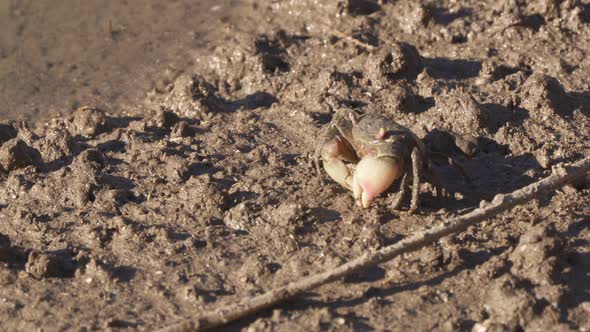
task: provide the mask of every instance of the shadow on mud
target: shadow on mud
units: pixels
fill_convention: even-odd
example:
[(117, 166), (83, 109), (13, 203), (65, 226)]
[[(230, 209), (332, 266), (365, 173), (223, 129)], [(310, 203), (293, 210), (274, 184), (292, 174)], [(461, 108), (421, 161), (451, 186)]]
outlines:
[[(567, 313), (569, 308), (574, 308), (583, 303), (590, 301), (590, 283), (588, 282), (590, 275), (590, 253), (584, 252), (584, 248), (590, 247), (590, 240), (578, 239), (570, 244), (569, 253), (566, 258), (566, 262), (575, 268), (566, 269), (566, 273), (563, 274), (563, 278), (569, 290), (565, 305), (562, 311), (562, 315), (567, 319)], [(590, 216), (580, 216), (580, 220), (570, 225), (566, 231), (561, 234), (562, 238), (570, 239), (578, 236), (583, 232), (587, 232), (590, 228)], [(575, 250), (579, 248), (582, 250)]]
[[(439, 285), (444, 281), (457, 275), (467, 270), (471, 270), (485, 263), (493, 257), (500, 255), (510, 248), (510, 246), (503, 246), (475, 252), (472, 252), (462, 248), (459, 253), (461, 264), (449, 271), (441, 273), (438, 276), (417, 282), (393, 284), (393, 286), (369, 287), (360, 295), (352, 298), (323, 301), (310, 298), (313, 297), (319, 297), (319, 293), (309, 292), (303, 297), (289, 302), (285, 307), (290, 311), (303, 311), (309, 308), (326, 308), (330, 311), (340, 308), (350, 308), (364, 304), (375, 299), (382, 304), (392, 303), (386, 297), (405, 292), (416, 290), (424, 286), (433, 287)], [(384, 268), (376, 267), (367, 271), (348, 278), (343, 282), (373, 282), (385, 279), (386, 274)], [(272, 310), (268, 310), (259, 314), (226, 326), (228, 330), (239, 330), (251, 324), (261, 317), (268, 317), (272, 315)], [(364, 320), (353, 314), (347, 314), (348, 320), (353, 326), (358, 327), (362, 330), (371, 331), (372, 329)], [(470, 330), (472, 326), (466, 326), (465, 329)], [(508, 264), (504, 269), (502, 273), (509, 268)], [(467, 325), (472, 325), (476, 322), (472, 323)]]
[[(450, 198), (442, 202), (442, 207), (452, 210), (476, 206), (482, 200), (490, 201), (498, 194), (508, 193), (530, 184), (537, 180), (537, 178), (529, 175), (529, 171), (541, 171), (542, 169), (537, 160), (530, 154), (526, 154), (518, 156), (509, 156), (493, 153), (495, 154), (483, 154), (475, 158), (462, 160), (462, 163), (469, 180), (465, 182), (458, 171), (449, 166), (440, 166), (439, 169), (442, 186), (451, 194)], [(452, 198), (458, 194), (464, 198), (460, 200)]]
[(471, 78), (478, 76), (482, 66), (482, 60), (452, 59), (440, 57), (436, 58), (423, 58), (422, 62), (429, 75), (436, 79), (459, 80)]

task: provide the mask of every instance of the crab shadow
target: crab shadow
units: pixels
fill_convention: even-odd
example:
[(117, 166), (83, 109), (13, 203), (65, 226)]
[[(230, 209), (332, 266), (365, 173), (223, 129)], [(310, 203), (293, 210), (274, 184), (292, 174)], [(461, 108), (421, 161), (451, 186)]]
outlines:
[[(474, 269), (490, 260), (492, 257), (500, 255), (510, 248), (509, 246), (501, 246), (495, 248), (487, 249), (477, 252), (473, 252), (463, 249), (462, 259), (463, 263), (448, 271), (440, 273), (436, 276), (415, 282), (395, 284), (393, 286), (369, 287), (358, 296), (344, 299), (328, 300), (319, 300), (320, 294), (315, 292), (307, 292), (303, 297), (286, 302), (281, 308), (285, 311), (291, 312), (312, 309), (318, 310), (326, 308), (330, 311), (349, 308), (351, 312), (344, 315), (349, 323), (361, 330), (366, 331), (374, 330), (365, 319), (353, 313), (355, 307), (365, 304), (376, 297), (382, 305), (392, 304), (396, 300), (389, 297), (414, 291), (424, 286), (435, 287), (447, 280), (465, 271)], [(373, 282), (385, 279), (385, 270), (377, 266), (374, 271), (368, 270), (349, 277), (344, 283)], [(237, 331), (243, 329), (261, 317), (271, 317), (273, 310), (268, 310), (226, 326), (228, 331)], [(471, 326), (466, 330), (470, 330)]]
[(434, 208), (445, 208), (452, 211), (475, 206), (482, 200), (490, 201), (498, 194), (505, 194), (521, 188), (534, 182), (539, 179), (530, 175), (531, 171), (537, 172), (543, 169), (531, 153), (517, 156), (508, 156), (497, 153), (484, 154), (475, 158), (461, 160), (463, 167), (468, 178), (464, 178), (458, 170), (448, 165), (443, 165), (436, 168), (442, 186), (450, 195), (440, 200), (436, 199), (432, 196), (425, 197), (425, 202), (432, 204)]
[(482, 60), (452, 59), (441, 57), (434, 58), (423, 58), (422, 61), (424, 67), (430, 76), (436, 79), (461, 80), (476, 77), (481, 69), (482, 64)]
[[(590, 117), (590, 91), (586, 91), (588, 92), (570, 92), (569, 94), (576, 100), (578, 105), (580, 106), (580, 110), (586, 117)], [(589, 10), (589, 18), (590, 16), (590, 8)]]
[(240, 99), (235, 100), (231, 101), (227, 100), (222, 100), (220, 110), (223, 112), (230, 113), (236, 111), (240, 109), (249, 110), (253, 110), (261, 108), (267, 109), (271, 107), (273, 104), (278, 102), (278, 98), (267, 92), (259, 91), (252, 94), (246, 96)]
[(523, 108), (515, 106), (506, 106), (498, 104), (489, 103), (485, 103), (480, 105), (486, 111), (490, 118), (490, 121), (488, 121), (486, 126), (490, 133), (495, 134), (501, 128), (508, 123), (510, 123), (517, 127), (522, 126), (526, 119), (530, 118), (529, 111)]
[(458, 11), (451, 12), (446, 8), (433, 6), (431, 9), (433, 13), (433, 18), (436, 23), (440, 25), (448, 25), (458, 19), (469, 17), (473, 14), (473, 9), (464, 7), (461, 7)]

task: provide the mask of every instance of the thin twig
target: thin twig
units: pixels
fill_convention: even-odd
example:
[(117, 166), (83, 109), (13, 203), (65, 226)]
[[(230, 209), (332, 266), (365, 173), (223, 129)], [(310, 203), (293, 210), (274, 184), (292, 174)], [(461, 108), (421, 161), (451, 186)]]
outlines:
[(376, 47), (372, 45), (366, 43), (347, 34), (337, 29), (332, 27), (330, 23), (324, 22), (319, 22), (319, 24), (323, 26), (326, 29), (333, 35), (346, 40), (358, 46), (365, 48), (370, 51), (372, 51), (376, 49)]
[(358, 46), (365, 48), (370, 51), (373, 51), (376, 47), (366, 43), (353, 37), (333, 28), (332, 28), (328, 26), (326, 28), (334, 35), (335, 35), (348, 41), (353, 43)]
[(554, 167), (552, 175), (509, 194), (497, 194), (491, 203), (483, 202), (478, 208), (466, 214), (441, 223), (437, 226), (427, 230), (419, 232), (396, 243), (373, 252), (368, 252), (357, 258), (336, 268), (295, 281), (257, 296), (246, 298), (238, 302), (206, 313), (199, 317), (187, 319), (173, 325), (163, 328), (160, 332), (168, 332), (204, 330), (222, 326), (234, 321), (245, 318), (301, 295), (315, 288), (330, 282), (377, 265), (402, 254), (417, 250), (436, 241), (445, 236), (462, 232), (471, 226), (520, 204), (528, 202), (540, 193), (553, 191), (581, 177), (590, 172), (590, 156), (569, 166), (562, 165)]

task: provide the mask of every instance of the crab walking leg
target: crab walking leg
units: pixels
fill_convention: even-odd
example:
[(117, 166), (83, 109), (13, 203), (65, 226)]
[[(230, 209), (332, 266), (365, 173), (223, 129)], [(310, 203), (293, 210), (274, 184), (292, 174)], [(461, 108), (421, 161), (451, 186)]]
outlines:
[(412, 163), (412, 173), (413, 177), (412, 188), (412, 195), (411, 199), (410, 212), (416, 212), (419, 202), (420, 178), (421, 169), (422, 163), (422, 158), (420, 152), (417, 148), (414, 148), (411, 155)]
[(400, 207), (404, 197), (406, 195), (409, 184), (409, 180), (410, 176), (408, 171), (406, 171), (403, 176), (402, 179), (398, 193), (396, 195), (392, 204), (392, 209), (397, 211)]
[(439, 201), (447, 194), (445, 189), (442, 186), (440, 180), (440, 176), (436, 170), (433, 167), (431, 163), (429, 163), (428, 170), (431, 180), (430, 180), (432, 184), (434, 187), (436, 196)]
[(352, 175), (349, 168), (347, 167), (342, 158), (348, 158), (349, 153), (344, 143), (337, 137), (325, 143), (321, 150), (321, 157), (324, 169), (332, 179), (347, 189), (352, 190)]

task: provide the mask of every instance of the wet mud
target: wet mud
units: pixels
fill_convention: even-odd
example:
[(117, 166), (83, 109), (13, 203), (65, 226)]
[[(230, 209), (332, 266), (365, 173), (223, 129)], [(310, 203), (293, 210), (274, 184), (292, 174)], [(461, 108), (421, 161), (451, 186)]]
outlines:
[[(342, 263), (465, 212), (500, 193), (508, 193), (550, 174), (553, 166), (590, 155), (590, 4), (584, 1), (541, 1), (525, 4), (518, 1), (310, 1), (236, 3), (238, 15), (216, 22), (220, 35), (205, 48), (186, 48), (187, 66), (159, 71), (149, 88), (140, 88), (141, 101), (107, 109), (89, 100), (47, 121), (5, 120), (0, 125), (0, 319), (4, 330), (29, 330), (41, 326), (47, 330), (152, 330)], [(255, 331), (326, 330), (510, 331), (533, 330), (584, 331), (590, 329), (590, 186), (588, 177), (500, 215), (469, 230), (382, 265), (321, 288), (283, 306), (230, 325), (227, 329)], [(433, 152), (451, 156), (461, 164), (466, 176), (439, 157), (431, 160), (448, 195), (439, 200), (428, 183), (422, 184), (418, 213), (391, 209), (396, 187), (375, 200), (369, 209), (358, 209), (350, 192), (315, 171), (313, 156), (322, 128), (343, 108), (383, 114), (415, 132)]]

